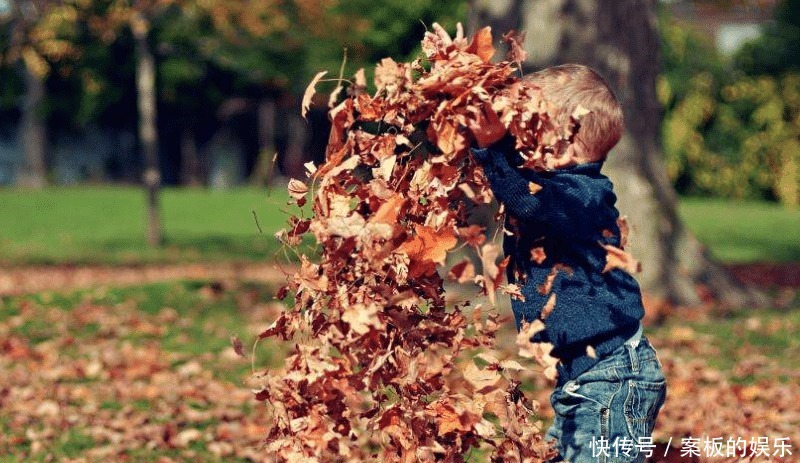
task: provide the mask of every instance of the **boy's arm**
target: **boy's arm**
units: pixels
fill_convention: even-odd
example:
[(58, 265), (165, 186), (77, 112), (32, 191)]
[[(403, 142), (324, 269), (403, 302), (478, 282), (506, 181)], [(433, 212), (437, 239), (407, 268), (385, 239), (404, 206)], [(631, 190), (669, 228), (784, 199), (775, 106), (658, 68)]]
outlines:
[(581, 223), (592, 219), (592, 215), (588, 209), (594, 202), (592, 192), (577, 183), (562, 183), (541, 177), (531, 170), (526, 171), (526, 179), (517, 168), (511, 165), (519, 155), (512, 151), (494, 146), (482, 149), (473, 149), (474, 156), (481, 165), (497, 200), (504, 203), (509, 213), (522, 221), (546, 223), (555, 230), (568, 233), (575, 230)]

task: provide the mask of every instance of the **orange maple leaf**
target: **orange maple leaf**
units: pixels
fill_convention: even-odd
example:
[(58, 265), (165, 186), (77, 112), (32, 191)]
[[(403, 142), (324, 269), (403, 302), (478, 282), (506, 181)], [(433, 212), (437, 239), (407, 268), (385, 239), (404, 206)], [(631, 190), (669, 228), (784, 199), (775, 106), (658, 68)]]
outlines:
[(444, 228), (438, 231), (433, 228), (427, 226), (415, 224), (414, 228), (415, 232), (415, 236), (398, 247), (398, 251), (404, 252), (413, 260), (425, 262), (433, 262), (443, 266), (448, 251), (456, 246), (457, 242), (456, 236), (453, 230), (448, 228)]

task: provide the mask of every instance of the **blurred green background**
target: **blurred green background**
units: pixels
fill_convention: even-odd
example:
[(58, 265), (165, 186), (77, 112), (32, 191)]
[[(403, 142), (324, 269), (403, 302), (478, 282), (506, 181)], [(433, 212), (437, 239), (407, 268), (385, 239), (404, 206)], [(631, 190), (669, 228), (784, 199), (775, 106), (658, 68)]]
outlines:
[[(297, 1), (36, 1), (0, 0), (0, 262), (7, 264), (46, 263), (120, 263), (209, 259), (261, 260), (274, 249), (270, 235), (283, 223), (284, 185), (288, 177), (303, 177), (303, 162), (323, 162), (328, 126), (324, 96), (335, 84), (325, 82), (306, 122), (299, 117), (299, 100), (307, 82), (321, 68), (334, 77), (342, 64), (345, 77), (364, 66), (369, 80), (373, 64), (386, 55), (402, 61), (419, 55), (419, 38), (435, 20), (452, 30), (456, 22), (470, 23), (475, 2), (419, 0), (372, 2), (361, 0)], [(681, 210), (690, 227), (724, 260), (797, 261), (798, 204), (800, 197), (800, 6), (796, 0), (776, 1), (663, 1), (658, 3), (662, 67), (656, 90), (663, 109), (662, 148), (669, 178), (684, 201)], [(149, 249), (145, 242), (145, 200), (134, 189), (150, 166), (164, 184), (162, 248)], [(725, 239), (726, 224), (749, 223), (750, 244)], [(790, 225), (780, 239), (770, 245), (771, 230), (779, 223)], [(706, 210), (721, 211), (725, 220), (712, 220)], [(253, 212), (268, 230), (259, 236)], [(149, 127), (158, 136), (150, 142), (142, 137)]]

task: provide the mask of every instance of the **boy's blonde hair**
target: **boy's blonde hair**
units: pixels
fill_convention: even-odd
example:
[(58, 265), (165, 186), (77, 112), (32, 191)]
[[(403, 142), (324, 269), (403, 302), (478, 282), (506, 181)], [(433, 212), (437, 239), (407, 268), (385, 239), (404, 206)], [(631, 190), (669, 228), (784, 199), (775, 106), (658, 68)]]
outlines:
[(620, 139), (624, 130), (624, 121), (621, 107), (614, 93), (603, 78), (596, 72), (587, 66), (575, 64), (563, 64), (526, 75), (523, 80), (541, 88), (544, 97), (557, 108), (555, 114), (551, 114), (556, 124), (564, 126), (569, 123), (570, 117), (579, 106), (591, 112), (581, 118), (578, 132), (575, 138), (574, 148), (576, 157), (582, 162), (593, 162), (604, 160)]

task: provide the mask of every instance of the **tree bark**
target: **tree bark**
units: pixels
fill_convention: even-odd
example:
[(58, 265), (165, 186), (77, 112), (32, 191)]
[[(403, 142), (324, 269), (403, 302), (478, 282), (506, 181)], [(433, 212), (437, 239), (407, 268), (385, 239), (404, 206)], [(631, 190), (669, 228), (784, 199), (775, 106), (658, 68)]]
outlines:
[(46, 185), (46, 153), (47, 135), (46, 124), (42, 112), (46, 92), (44, 78), (36, 73), (22, 60), (21, 68), (24, 77), (25, 89), (21, 111), (21, 121), (19, 131), (19, 137), (24, 154), (22, 171), (18, 178), (18, 184), (24, 187), (41, 189)]
[(158, 138), (156, 120), (157, 113), (156, 98), (156, 85), (155, 62), (154, 56), (148, 42), (149, 24), (141, 15), (136, 15), (132, 24), (132, 28), (136, 44), (137, 53), (136, 76), (139, 124), (139, 140), (145, 164), (143, 179), (146, 191), (147, 217), (147, 242), (152, 246), (160, 245), (162, 241), (162, 235), (159, 202), (159, 194), (161, 179), (158, 152)]
[(195, 131), (191, 128), (185, 128), (181, 134), (180, 149), (181, 153), (180, 170), (180, 180), (181, 184), (191, 186), (198, 186), (202, 185), (200, 160), (195, 137)]
[[(614, 90), (623, 107), (626, 129), (625, 135), (606, 161), (604, 171), (614, 182), (620, 213), (628, 217), (631, 230), (628, 248), (642, 263), (643, 272), (636, 276), (644, 291), (649, 295), (672, 304), (683, 305), (698, 305), (701, 301), (697, 285), (702, 285), (724, 304), (736, 306), (765, 304), (766, 298), (756, 291), (742, 286), (718, 263), (712, 259), (704, 248), (684, 226), (677, 213), (677, 196), (666, 175), (659, 144), (661, 109), (656, 97), (656, 81), (660, 68), (660, 47), (656, 14), (657, 0), (619, 0), (599, 2), (595, 0), (525, 0), (525, 6), (516, 26), (527, 29), (525, 46), (531, 62), (525, 64), (530, 69), (571, 62), (588, 65), (603, 75)], [(506, 0), (506, 10), (494, 8), (505, 14), (513, 14), (515, 2)], [(476, 1), (476, 10), (485, 12), (484, 0)]]
[(275, 165), (273, 161), (276, 153), (275, 144), (276, 102), (274, 97), (270, 96), (264, 96), (259, 101), (257, 107), (257, 119), (258, 157), (251, 178), (251, 183), (258, 186), (269, 186), (272, 179)]
[(291, 178), (305, 178), (304, 169), (303, 165), (306, 160), (306, 143), (308, 136), (307, 124), (297, 115), (292, 115), (287, 119), (288, 129), (288, 136), (286, 152), (283, 157), (281, 166), (283, 174)]

